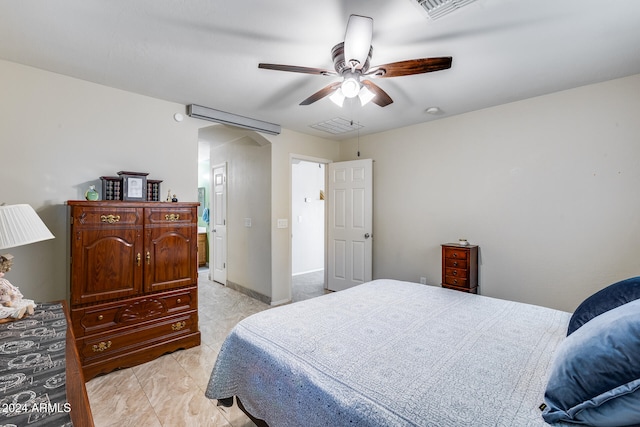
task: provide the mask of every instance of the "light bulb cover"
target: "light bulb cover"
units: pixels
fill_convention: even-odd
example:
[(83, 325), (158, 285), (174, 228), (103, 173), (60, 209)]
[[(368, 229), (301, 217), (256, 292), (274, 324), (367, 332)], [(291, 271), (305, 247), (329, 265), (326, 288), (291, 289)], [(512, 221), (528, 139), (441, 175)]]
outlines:
[(342, 92), (343, 91), (339, 88), (328, 98), (333, 102), (337, 105), (337, 106), (342, 107), (345, 99), (345, 97)]
[(363, 85), (358, 94), (361, 104), (363, 107), (365, 105), (375, 98), (376, 95), (365, 86)]
[(359, 82), (353, 77), (347, 77), (343, 82), (341, 86), (341, 90), (344, 96), (348, 98), (352, 98), (358, 95), (361, 86)]

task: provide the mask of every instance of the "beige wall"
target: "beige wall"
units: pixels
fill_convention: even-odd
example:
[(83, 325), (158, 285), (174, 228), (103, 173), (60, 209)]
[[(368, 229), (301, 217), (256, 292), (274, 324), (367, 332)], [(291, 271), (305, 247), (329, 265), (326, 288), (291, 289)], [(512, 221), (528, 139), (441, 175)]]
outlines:
[[(249, 136), (215, 146), (211, 150), (211, 166), (226, 164), (227, 170), (227, 268), (227, 280), (264, 296), (271, 297), (271, 205), (271, 144), (260, 145)], [(250, 220), (251, 224), (248, 228), (245, 224), (245, 220)]]
[(162, 180), (162, 195), (169, 189), (183, 201), (197, 201), (197, 143), (198, 127), (206, 123), (188, 118), (179, 123), (173, 119), (174, 112), (184, 112), (184, 106), (139, 95), (0, 60), (0, 201), (7, 204), (30, 203), (57, 238), (53, 240), (2, 251), (15, 255), (14, 266), (6, 277), (19, 288), (26, 297), (40, 301), (66, 299), (68, 284), (68, 218), (65, 200), (81, 199), (90, 184), (100, 185), (99, 176), (112, 175), (121, 170), (149, 172), (149, 178)]
[[(302, 134), (284, 129), (282, 133), (277, 137), (272, 138), (272, 226), (273, 230), (272, 239), (272, 304), (287, 302), (291, 299), (291, 202), (291, 155), (297, 155), (302, 158), (315, 158), (333, 160), (337, 160), (339, 156), (339, 142)], [(276, 226), (279, 218), (288, 220), (289, 228), (279, 230)]]
[[(440, 283), (440, 244), (463, 237), (480, 246), (480, 277), (482, 294), (571, 310), (586, 296), (614, 281), (639, 274), (640, 200), (636, 196), (640, 173), (640, 125), (636, 119), (640, 110), (640, 76), (633, 76), (388, 132), (359, 138), (362, 158), (374, 158), (374, 276), (416, 281), (424, 275), (430, 284)], [(31, 203), (55, 235), (57, 239), (9, 250), (16, 258), (14, 267), (7, 277), (30, 298), (41, 300), (65, 299), (68, 283), (68, 221), (65, 200), (81, 198), (89, 184), (99, 184), (98, 177), (125, 170), (150, 172), (150, 178), (163, 179), (162, 193), (170, 189), (183, 201), (197, 201), (197, 130), (208, 123), (188, 118), (178, 124), (172, 115), (185, 107), (0, 60), (0, 156), (2, 157), (0, 203)], [(281, 135), (266, 138), (271, 142), (270, 254), (271, 300), (275, 303), (290, 300), (291, 228), (277, 229), (276, 220), (290, 218), (291, 154), (336, 160), (355, 158), (356, 140), (340, 143), (284, 130)]]
[[(374, 276), (417, 281), (424, 275), (429, 284), (439, 285), (441, 276), (441, 244), (463, 238), (480, 246), (480, 291), (485, 295), (543, 305), (571, 311), (589, 294), (615, 281), (640, 274), (640, 198), (638, 192), (640, 171), (640, 75), (636, 75), (388, 132), (359, 138), (362, 158), (374, 158)], [(342, 144), (341, 159), (353, 159), (356, 151), (356, 140)]]

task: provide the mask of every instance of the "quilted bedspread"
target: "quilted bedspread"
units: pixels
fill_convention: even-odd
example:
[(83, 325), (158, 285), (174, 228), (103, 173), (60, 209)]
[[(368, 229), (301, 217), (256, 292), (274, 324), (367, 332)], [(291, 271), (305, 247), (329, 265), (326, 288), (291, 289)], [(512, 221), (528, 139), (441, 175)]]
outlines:
[(412, 283), (390, 280), (376, 280), (347, 290), (261, 312), (240, 322), (225, 340), (210, 378), (206, 396), (215, 400), (238, 396), (248, 411), (273, 427), (290, 426), (463, 426), (546, 426), (539, 410), (555, 348), (565, 337), (570, 314), (552, 309)]

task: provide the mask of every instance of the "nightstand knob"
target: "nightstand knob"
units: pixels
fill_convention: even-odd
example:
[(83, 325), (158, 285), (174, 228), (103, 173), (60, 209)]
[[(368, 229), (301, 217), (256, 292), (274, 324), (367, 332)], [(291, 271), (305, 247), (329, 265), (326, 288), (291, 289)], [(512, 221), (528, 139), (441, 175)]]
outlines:
[(457, 267), (458, 265), (457, 261), (454, 261), (453, 264), (454, 267)]
[(454, 270), (452, 273), (455, 277), (458, 273), (458, 272)]
[(182, 302), (180, 298), (179, 297), (176, 301), (178, 304)]
[(456, 284), (458, 283), (457, 279), (454, 279), (453, 283), (454, 281), (454, 284)]
[(103, 315), (99, 315), (98, 318), (99, 322), (100, 321), (104, 319), (104, 316)]
[(453, 253), (453, 257), (456, 258), (457, 258), (458, 254), (457, 253)]

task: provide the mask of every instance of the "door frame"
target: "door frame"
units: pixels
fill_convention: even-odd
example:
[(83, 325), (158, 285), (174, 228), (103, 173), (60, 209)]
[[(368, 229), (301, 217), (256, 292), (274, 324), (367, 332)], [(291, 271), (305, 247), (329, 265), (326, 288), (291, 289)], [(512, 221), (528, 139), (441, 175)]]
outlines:
[[(293, 205), (292, 201), (293, 193), (293, 160), (299, 160), (317, 163), (326, 165), (324, 169), (325, 188), (325, 192), (327, 191), (328, 177), (328, 164), (335, 162), (329, 159), (293, 153), (289, 153), (289, 195), (288, 199), (289, 203), (289, 224), (292, 224), (293, 218)], [(324, 234), (324, 289), (327, 289), (328, 251), (327, 253), (328, 236), (327, 231), (328, 221), (328, 209), (327, 204), (325, 201), (324, 216), (325, 229)], [(292, 268), (293, 241), (292, 228), (290, 226), (288, 250), (289, 248), (288, 261), (288, 297), (290, 302), (292, 299), (292, 277), (293, 273)]]

